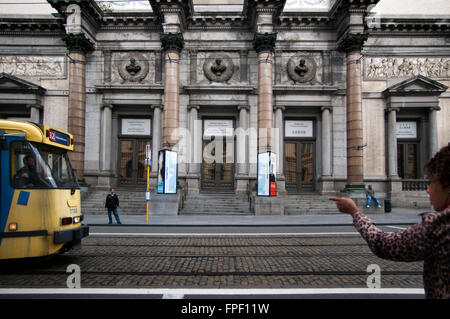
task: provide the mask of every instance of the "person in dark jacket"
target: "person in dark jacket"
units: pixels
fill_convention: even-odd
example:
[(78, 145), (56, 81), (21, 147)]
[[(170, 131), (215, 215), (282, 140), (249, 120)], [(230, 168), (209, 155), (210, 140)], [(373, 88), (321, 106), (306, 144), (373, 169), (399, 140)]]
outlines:
[(114, 188), (110, 188), (110, 192), (106, 197), (105, 208), (107, 208), (108, 212), (109, 224), (112, 224), (112, 218), (111, 213), (113, 213), (117, 222), (117, 224), (121, 224), (121, 222), (119, 216), (117, 212), (117, 208), (119, 207), (119, 199), (115, 192)]
[(450, 143), (441, 149), (425, 166), (430, 182), (427, 192), (435, 212), (429, 212), (421, 214), (422, 221), (404, 230), (392, 233), (386, 233), (377, 227), (370, 219), (360, 212), (352, 199), (348, 198), (328, 198), (336, 202), (337, 207), (341, 212), (349, 214), (353, 217), (353, 224), (363, 237), (374, 254), (381, 258), (397, 261), (424, 261), (423, 280), (426, 299), (450, 299), (450, 293), (450, 169)]

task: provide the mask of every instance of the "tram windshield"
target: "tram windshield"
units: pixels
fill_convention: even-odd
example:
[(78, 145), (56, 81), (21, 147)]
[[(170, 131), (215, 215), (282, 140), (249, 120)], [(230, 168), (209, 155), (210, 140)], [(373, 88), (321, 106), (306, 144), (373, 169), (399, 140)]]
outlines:
[(72, 169), (68, 155), (66, 150), (44, 144), (34, 143), (23, 141), (12, 142), (10, 147), (11, 153), (11, 174), (13, 187), (18, 188), (31, 188), (52, 189), (63, 188), (68, 189), (79, 188), (78, 183)]

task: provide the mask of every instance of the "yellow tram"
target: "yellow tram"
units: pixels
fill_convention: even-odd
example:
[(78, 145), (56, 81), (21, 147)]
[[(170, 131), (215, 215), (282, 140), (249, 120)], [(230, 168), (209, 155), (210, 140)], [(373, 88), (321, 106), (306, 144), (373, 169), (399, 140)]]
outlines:
[(89, 235), (89, 227), (82, 225), (83, 217), (81, 212), (80, 189), (68, 157), (68, 151), (74, 151), (74, 141), (72, 135), (61, 130), (28, 122), (4, 120), (0, 120), (0, 194), (0, 259), (12, 259), (45, 256), (65, 251), (80, 243), (82, 238)]

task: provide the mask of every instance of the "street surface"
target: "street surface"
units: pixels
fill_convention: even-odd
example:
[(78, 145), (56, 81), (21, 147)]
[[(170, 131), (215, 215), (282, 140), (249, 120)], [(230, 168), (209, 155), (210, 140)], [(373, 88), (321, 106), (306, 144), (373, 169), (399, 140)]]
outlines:
[[(357, 297), (386, 298), (423, 298), (422, 262), (403, 263), (384, 260), (373, 255), (364, 241), (351, 225), (345, 226), (252, 226), (199, 226), (105, 226), (90, 226), (90, 236), (84, 239), (81, 248), (54, 257), (22, 262), (4, 262), (0, 264), (0, 297), (11, 297), (18, 294), (23, 297), (44, 294), (55, 297), (61, 297), (65, 294), (106, 297), (112, 294), (126, 298), (184, 298), (232, 296), (237, 297), (254, 296), (274, 298)], [(386, 231), (396, 231), (409, 226), (396, 224), (380, 226)], [(379, 276), (378, 286), (368, 287), (368, 282), (375, 284), (374, 276)], [(78, 265), (79, 273), (75, 273), (69, 265)], [(76, 289), (64, 289), (74, 284)]]

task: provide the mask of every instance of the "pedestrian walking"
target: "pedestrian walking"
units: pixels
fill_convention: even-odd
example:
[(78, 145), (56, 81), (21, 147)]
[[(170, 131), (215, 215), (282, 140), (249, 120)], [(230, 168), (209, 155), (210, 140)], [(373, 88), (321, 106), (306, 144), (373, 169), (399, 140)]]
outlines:
[(117, 224), (121, 224), (121, 222), (118, 214), (117, 209), (119, 206), (119, 199), (117, 195), (115, 192), (114, 188), (110, 188), (110, 192), (106, 197), (105, 208), (107, 208), (109, 221), (109, 224), (112, 224), (112, 218), (111, 213), (113, 213), (116, 220)]
[(430, 182), (427, 192), (435, 212), (429, 212), (421, 214), (422, 221), (404, 230), (392, 233), (385, 233), (374, 224), (370, 219), (360, 212), (352, 199), (346, 198), (328, 198), (336, 202), (339, 211), (349, 214), (353, 217), (353, 224), (367, 242), (372, 252), (381, 258), (397, 261), (424, 261), (423, 279), (426, 299), (437, 298), (450, 299), (450, 210), (450, 195), (450, 142), (449, 145), (441, 149), (425, 166)]
[(375, 194), (375, 192), (372, 188), (372, 185), (368, 185), (368, 189), (366, 191), (366, 207), (370, 209), (371, 203), (372, 198), (375, 202), (378, 208), (381, 208), (381, 206)]

